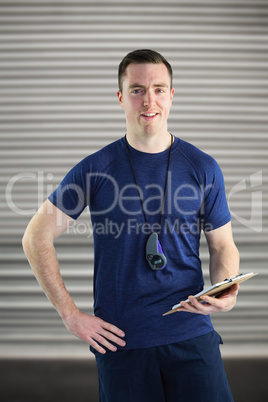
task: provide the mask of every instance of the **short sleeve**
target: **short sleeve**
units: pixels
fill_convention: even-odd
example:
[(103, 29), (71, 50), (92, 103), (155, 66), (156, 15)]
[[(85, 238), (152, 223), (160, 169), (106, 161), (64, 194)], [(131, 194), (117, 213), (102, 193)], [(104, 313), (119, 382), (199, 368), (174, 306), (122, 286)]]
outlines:
[(79, 163), (69, 171), (55, 191), (49, 195), (48, 199), (58, 208), (72, 218), (77, 219), (89, 203), (89, 194), (87, 182), (87, 174), (85, 170), (85, 165), (84, 161), (82, 161)]
[(222, 172), (219, 166), (215, 160), (213, 160), (213, 169), (210, 169), (209, 180), (207, 176), (206, 185), (204, 189), (204, 199), (203, 204), (201, 210), (201, 216), (202, 228), (204, 231), (208, 231), (216, 229), (224, 225), (229, 222), (231, 218), (226, 197), (224, 180)]

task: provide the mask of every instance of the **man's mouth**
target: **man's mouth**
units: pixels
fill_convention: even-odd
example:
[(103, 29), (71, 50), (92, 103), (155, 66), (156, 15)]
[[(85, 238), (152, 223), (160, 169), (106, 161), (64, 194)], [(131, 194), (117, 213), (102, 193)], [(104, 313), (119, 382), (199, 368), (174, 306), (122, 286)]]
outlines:
[(153, 112), (151, 113), (142, 113), (141, 116), (147, 120), (151, 120), (155, 118), (158, 114), (159, 113)]

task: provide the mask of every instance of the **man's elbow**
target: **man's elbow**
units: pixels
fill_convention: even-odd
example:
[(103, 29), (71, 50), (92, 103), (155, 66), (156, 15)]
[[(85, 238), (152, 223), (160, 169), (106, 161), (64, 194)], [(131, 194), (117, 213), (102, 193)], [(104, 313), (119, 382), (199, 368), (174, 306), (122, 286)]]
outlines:
[(22, 247), (25, 254), (28, 257), (37, 246), (38, 240), (37, 240), (38, 238), (31, 228), (30, 229), (29, 226), (26, 229), (22, 239)]
[(30, 257), (32, 254), (36, 254), (37, 252), (43, 248), (46, 248), (49, 244), (53, 245), (53, 237), (49, 235), (49, 233), (45, 230), (41, 230), (40, 226), (36, 227), (31, 221), (26, 229), (22, 239), (22, 244), (23, 250), (26, 256), (26, 257)]

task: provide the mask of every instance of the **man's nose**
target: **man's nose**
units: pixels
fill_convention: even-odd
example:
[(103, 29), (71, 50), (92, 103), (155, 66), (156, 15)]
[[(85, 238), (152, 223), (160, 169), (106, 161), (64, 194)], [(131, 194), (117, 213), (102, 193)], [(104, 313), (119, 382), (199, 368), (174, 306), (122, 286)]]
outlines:
[(148, 90), (144, 96), (144, 106), (150, 107), (155, 104), (155, 96), (154, 92), (149, 91)]

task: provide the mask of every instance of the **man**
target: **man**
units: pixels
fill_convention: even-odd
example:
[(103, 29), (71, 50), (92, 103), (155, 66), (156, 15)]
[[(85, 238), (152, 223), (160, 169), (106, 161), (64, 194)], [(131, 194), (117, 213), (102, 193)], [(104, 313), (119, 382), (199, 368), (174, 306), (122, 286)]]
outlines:
[[(233, 239), (222, 174), (215, 160), (188, 143), (168, 133), (167, 121), (174, 93), (171, 66), (161, 54), (151, 50), (138, 50), (128, 54), (120, 63), (118, 100), (126, 115), (127, 135), (83, 160), (71, 170), (29, 223), (23, 241), (24, 249), (38, 281), (71, 333), (90, 344), (91, 351), (95, 354), (99, 375), (100, 398), (102, 402), (124, 401), (165, 402), (186, 401), (225, 402), (233, 400), (224, 371), (219, 350), (220, 337), (214, 330), (209, 317), (211, 313), (228, 311), (235, 305), (238, 289), (237, 284), (219, 298), (203, 297), (202, 303), (195, 300), (191, 295), (198, 293), (204, 286), (199, 251), (200, 233), (204, 230), (210, 255), (210, 277), (213, 284), (239, 273), (239, 256)], [(53, 243), (81, 213), (89, 204), (94, 231), (94, 316), (83, 313), (75, 305), (62, 280)], [(178, 313), (163, 317), (163, 313), (188, 296), (192, 304), (183, 303)]]

